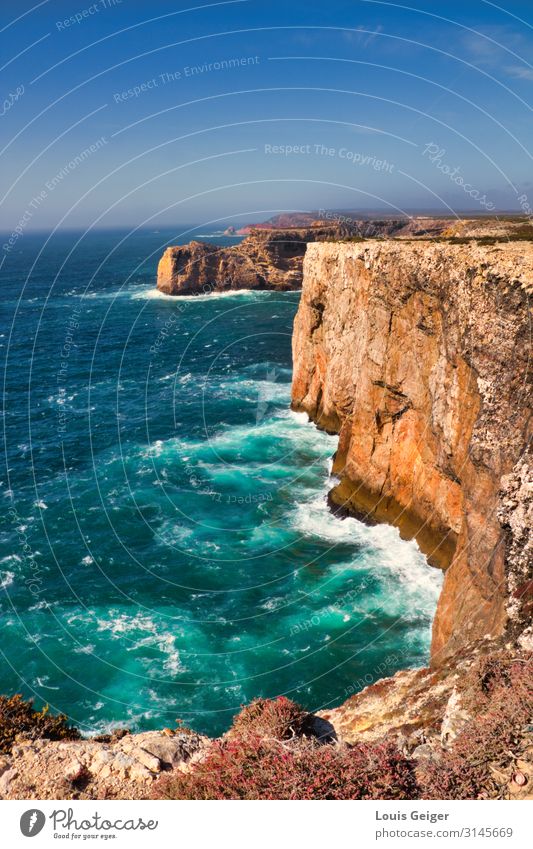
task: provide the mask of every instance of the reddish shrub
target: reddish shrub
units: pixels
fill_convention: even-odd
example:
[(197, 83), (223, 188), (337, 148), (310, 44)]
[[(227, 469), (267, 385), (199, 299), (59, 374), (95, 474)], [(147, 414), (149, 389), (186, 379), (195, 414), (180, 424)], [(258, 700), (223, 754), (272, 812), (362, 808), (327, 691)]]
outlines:
[(423, 798), (440, 799), (464, 799), (498, 795), (500, 790), (491, 768), (505, 769), (513, 762), (511, 754), (524, 748), (526, 736), (524, 728), (533, 714), (533, 693), (531, 664), (518, 660), (487, 657), (473, 672), (463, 692), (463, 703), (472, 708), (475, 704), (480, 711), (465, 727), (457, 737), (449, 751), (444, 751), (438, 759), (426, 763), (418, 770), (418, 777), (423, 790)]
[(252, 733), (258, 737), (273, 738), (279, 740), (286, 740), (304, 734), (309, 728), (309, 714), (296, 703), (283, 696), (273, 700), (260, 698), (253, 701), (242, 709), (234, 718), (231, 733), (241, 736), (248, 733)]
[(155, 798), (178, 799), (260, 799), (264, 800), (281, 799), (305, 800), (314, 799), (401, 799), (416, 798), (416, 784), (412, 763), (402, 756), (392, 744), (361, 745), (355, 747), (321, 746), (315, 742), (305, 741), (294, 744), (284, 744), (273, 739), (267, 740), (247, 733), (243, 738), (235, 736), (214, 744), (204, 761), (194, 765), (189, 773), (174, 772), (160, 779), (154, 789)]

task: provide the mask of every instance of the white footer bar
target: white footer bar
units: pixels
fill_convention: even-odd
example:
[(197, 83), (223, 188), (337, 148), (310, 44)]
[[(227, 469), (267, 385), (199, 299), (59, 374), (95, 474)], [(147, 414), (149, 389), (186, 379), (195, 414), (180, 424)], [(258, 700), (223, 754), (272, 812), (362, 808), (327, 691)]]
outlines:
[(7, 847), (30, 846), (34, 848), (67, 845), (134, 847), (184, 847), (191, 849), (226, 847), (233, 849), (332, 849), (365, 849), (369, 847), (451, 847), (455, 848), (478, 846), (524, 849), (533, 845), (533, 803), (525, 801), (511, 802), (477, 801), (451, 802), (379, 802), (365, 801), (327, 802), (296, 802), (106, 801), (34, 802), (2, 801), (2, 845)]

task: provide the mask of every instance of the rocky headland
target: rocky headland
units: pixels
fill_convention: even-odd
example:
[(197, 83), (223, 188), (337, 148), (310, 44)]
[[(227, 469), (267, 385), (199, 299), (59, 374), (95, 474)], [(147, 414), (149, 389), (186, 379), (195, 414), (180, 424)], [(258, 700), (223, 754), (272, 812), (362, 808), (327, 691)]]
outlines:
[(157, 287), (161, 292), (171, 295), (189, 295), (245, 289), (286, 291), (301, 289), (303, 274), (303, 260), (307, 245), (316, 242), (370, 239), (435, 239), (516, 238), (525, 229), (519, 220), (500, 222), (493, 219), (457, 220), (425, 217), (368, 219), (334, 218), (321, 221), (310, 220), (308, 226), (286, 226), (294, 221), (301, 222), (312, 216), (276, 216), (268, 222), (240, 231), (230, 228), (226, 232), (230, 235), (243, 232), (249, 235), (237, 245), (221, 246), (193, 240), (189, 244), (167, 247), (159, 261), (157, 275)]
[[(222, 247), (194, 240), (184, 246), (173, 246), (166, 249), (158, 264), (157, 286), (160, 291), (173, 295), (186, 295), (245, 289), (286, 291), (301, 289), (303, 260), (307, 244), (312, 242), (348, 238), (356, 232), (355, 223), (324, 224), (306, 228), (278, 229), (254, 229), (240, 244), (227, 247)], [(398, 229), (400, 222), (358, 222), (364, 234), (391, 233)]]

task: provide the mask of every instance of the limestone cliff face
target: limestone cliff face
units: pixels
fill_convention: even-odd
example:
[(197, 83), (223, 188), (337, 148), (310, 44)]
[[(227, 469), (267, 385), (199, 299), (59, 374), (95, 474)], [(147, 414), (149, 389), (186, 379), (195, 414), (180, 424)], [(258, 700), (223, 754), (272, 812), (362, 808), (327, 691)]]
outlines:
[[(244, 228), (238, 232), (251, 233), (240, 244), (226, 247), (194, 241), (182, 246), (173, 246), (166, 249), (158, 265), (157, 286), (161, 292), (172, 295), (189, 295), (241, 289), (269, 289), (282, 291), (302, 288), (303, 257), (308, 243), (338, 240), (348, 238), (372, 238), (421, 239), (440, 237), (488, 237), (533, 238), (533, 227), (525, 226), (518, 221), (499, 222), (494, 219), (470, 220), (453, 220), (429, 218), (391, 219), (354, 219), (343, 217), (329, 221), (314, 221), (312, 226), (291, 226), (291, 222), (307, 220), (305, 215), (277, 216), (256, 228)], [(235, 228), (228, 228), (227, 235), (235, 234)]]
[(403, 537), (415, 537), (431, 563), (447, 570), (434, 625), (432, 652), (434, 664), (475, 639), (502, 634), (511, 615), (518, 621), (531, 602), (531, 559), (523, 556), (531, 507), (531, 473), (525, 452), (530, 433), (530, 318), (527, 298), (533, 284), (533, 243), (500, 243), (489, 247), (411, 242), (309, 244), (305, 258), (303, 292), (293, 334), (293, 408), (306, 412), (321, 427), (340, 434), (333, 472), (340, 480), (330, 493), (331, 503), (368, 521), (386, 521), (398, 526)]
[(173, 246), (166, 249), (158, 265), (157, 287), (166, 294), (177, 295), (199, 294), (225, 290), (252, 289), (292, 290), (301, 288), (303, 259), (307, 244), (311, 242), (338, 239), (350, 236), (386, 236), (405, 230), (405, 220), (391, 220), (379, 221), (356, 221), (318, 225), (306, 228), (252, 230), (250, 235), (238, 245), (225, 247), (194, 241), (182, 246)]

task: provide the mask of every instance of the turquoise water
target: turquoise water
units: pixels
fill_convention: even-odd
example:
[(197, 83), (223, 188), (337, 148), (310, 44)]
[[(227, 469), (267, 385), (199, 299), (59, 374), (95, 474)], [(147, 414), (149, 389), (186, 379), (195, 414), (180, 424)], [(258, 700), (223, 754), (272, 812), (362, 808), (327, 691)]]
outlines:
[(414, 543), (403, 543), (394, 529), (333, 518), (325, 504), (336, 441), (290, 410), (291, 330), (299, 293), (240, 293), (179, 299), (162, 296), (153, 289), (157, 259), (166, 242), (186, 241), (191, 235), (140, 232), (132, 235), (109, 233), (55, 236), (42, 251), (44, 237), (24, 235), (2, 268), (2, 351), (5, 365), (4, 458), (2, 473), (3, 527), (0, 552), (1, 692), (20, 692), (65, 713), (86, 732), (126, 725), (136, 729), (173, 725), (176, 717), (211, 735), (225, 730), (239, 706), (254, 697), (285, 694), (313, 710), (334, 705), (376, 678), (427, 661), (431, 624), (442, 575), (428, 566)]

